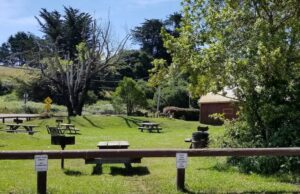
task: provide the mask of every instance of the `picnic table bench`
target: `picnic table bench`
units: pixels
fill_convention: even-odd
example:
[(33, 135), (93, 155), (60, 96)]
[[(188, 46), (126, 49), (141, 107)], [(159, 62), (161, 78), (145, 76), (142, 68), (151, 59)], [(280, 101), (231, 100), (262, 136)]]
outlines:
[(69, 133), (74, 134), (78, 134), (76, 133), (80, 131), (80, 130), (74, 127), (76, 126), (74, 124), (70, 124), (60, 123), (58, 125), (61, 130), (63, 130), (64, 134), (66, 132), (64, 131), (69, 131)]
[(158, 126), (160, 125), (158, 123), (146, 122), (142, 122), (144, 123), (140, 123), (140, 127), (137, 128), (141, 130), (142, 133), (143, 131), (144, 130), (148, 130), (148, 132), (152, 132), (153, 130), (158, 132), (159, 133), (162, 128)]
[[(6, 124), (6, 125), (8, 128), (4, 131), (12, 133), (23, 132), (30, 134), (28, 135), (34, 135), (32, 134), (36, 133), (40, 131), (34, 131), (33, 128), (38, 127), (37, 125), (21, 124)], [(23, 128), (23, 130), (18, 129), (20, 128)]]
[[(141, 158), (133, 158), (123, 157), (113, 158), (108, 157), (104, 158), (89, 158), (85, 159), (85, 164), (96, 164), (93, 174), (102, 170), (102, 164), (107, 164), (122, 163), (124, 164), (126, 169), (128, 169), (132, 168), (131, 163), (141, 163)], [(129, 145), (128, 141), (107, 141), (105, 142), (99, 142), (97, 146), (100, 149), (128, 149)]]

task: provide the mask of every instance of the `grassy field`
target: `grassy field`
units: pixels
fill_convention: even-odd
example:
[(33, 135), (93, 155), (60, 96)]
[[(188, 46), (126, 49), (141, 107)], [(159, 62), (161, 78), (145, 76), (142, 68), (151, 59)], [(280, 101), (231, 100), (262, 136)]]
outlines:
[(29, 77), (27, 76), (33, 72), (33, 70), (32, 70), (21, 68), (14, 68), (10, 67), (0, 66), (0, 77), (1, 81), (3, 79), (16, 78), (20, 78), (25, 79)]
[[(65, 170), (60, 170), (60, 160), (50, 160), (48, 170), (48, 182), (47, 184), (49, 193), (177, 193), (175, 184), (176, 172), (175, 158), (143, 158), (141, 164), (133, 164), (133, 170), (129, 171), (125, 170), (122, 164), (104, 165), (102, 174), (96, 175), (92, 175), (93, 165), (85, 165), (83, 159), (69, 160), (65, 160)], [(196, 122), (190, 122), (160, 118), (158, 119), (151, 118), (150, 120), (160, 123), (163, 128), (163, 133), (156, 133), (140, 132), (137, 128), (136, 122), (144, 120), (147, 118), (133, 118), (114, 116), (89, 116), (73, 118), (72, 121), (80, 130), (81, 134), (76, 135), (76, 145), (71, 146), (67, 146), (67, 150), (74, 149), (97, 149), (96, 145), (98, 141), (121, 140), (127, 140), (130, 144), (130, 149), (143, 148), (189, 148), (188, 144), (184, 142), (185, 138), (189, 137), (199, 124)], [(189, 158), (188, 165), (186, 172), (186, 186), (190, 193), (220, 193), (267, 192), (281, 193), (300, 192), (300, 188), (298, 185), (282, 182), (276, 177), (267, 177), (255, 174), (245, 174), (241, 173), (235, 168), (226, 165), (225, 158), (217, 157), (219, 158)], [(0, 161), (0, 193), (36, 193), (36, 174), (34, 170), (34, 160), (23, 160), (21, 161), (11, 160)], [(25, 134), (9, 134), (2, 132), (0, 134), (0, 146), (1, 150), (47, 150), (60, 149), (59, 146), (50, 145), (50, 137), (46, 131), (45, 125), (55, 125), (54, 119), (49, 119), (45, 120), (37, 120), (32, 122), (41, 126), (37, 129), (41, 132), (32, 136)], [(210, 126), (210, 133), (213, 140), (223, 133), (223, 128)], [(215, 147), (214, 140), (210, 146)], [(1, 123), (0, 127), (4, 127)]]

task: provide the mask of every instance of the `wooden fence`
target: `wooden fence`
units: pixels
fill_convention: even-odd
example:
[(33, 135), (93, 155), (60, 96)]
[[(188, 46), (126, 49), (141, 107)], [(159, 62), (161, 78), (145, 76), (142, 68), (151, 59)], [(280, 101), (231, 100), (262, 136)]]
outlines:
[[(77, 159), (100, 158), (111, 157), (109, 158), (117, 157), (115, 158), (122, 157), (136, 158), (151, 157), (175, 157), (177, 153), (187, 153), (189, 157), (206, 157), (229, 156), (238, 156), (242, 157), (251, 156), (300, 156), (300, 148), (296, 147), (291, 148), (242, 148), (220, 149), (161, 149), (157, 150), (151, 149), (135, 149), (129, 150), (119, 149), (97, 150), (86, 150), (48, 151), (0, 151), (0, 160), (15, 160), (34, 159), (35, 155), (47, 155), (49, 159)], [(38, 193), (46, 193), (46, 172), (39, 172), (38, 175)], [(184, 190), (184, 179), (185, 173), (184, 169), (177, 169), (177, 188), (180, 190)]]

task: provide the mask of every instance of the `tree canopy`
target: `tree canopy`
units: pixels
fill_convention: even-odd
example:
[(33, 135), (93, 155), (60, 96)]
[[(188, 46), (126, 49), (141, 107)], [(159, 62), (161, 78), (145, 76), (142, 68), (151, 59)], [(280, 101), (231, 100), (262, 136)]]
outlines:
[(55, 45), (59, 50), (61, 56), (68, 55), (72, 59), (74, 59), (77, 52), (76, 46), (82, 42), (90, 43), (92, 36), (92, 27), (93, 19), (89, 13), (81, 12), (80, 10), (69, 7), (64, 7), (64, 15), (61, 15), (57, 10), (50, 12), (46, 9), (41, 9), (39, 17), (35, 17), (39, 23), (41, 27), (41, 31), (45, 34), (46, 39), (55, 44)]
[[(240, 119), (246, 122), (245, 132), (240, 128), (237, 137), (231, 137), (237, 140), (235, 146), (260, 146), (264, 147), (295, 146), (300, 146), (300, 133), (297, 129), (299, 125), (300, 107), (300, 68), (300, 32), (300, 2), (295, 0), (283, 1), (258, 1), (254, 0), (248, 1), (236, 1), (214, 0), (210, 1), (200, 0), (184, 0), (183, 5), (183, 19), (179, 37), (177, 38), (164, 31), (164, 44), (172, 55), (173, 64), (172, 68), (176, 67), (189, 75), (189, 79), (194, 95), (202, 95), (210, 91), (217, 92), (227, 87), (235, 90), (240, 103)], [(283, 163), (278, 161), (279, 166)]]

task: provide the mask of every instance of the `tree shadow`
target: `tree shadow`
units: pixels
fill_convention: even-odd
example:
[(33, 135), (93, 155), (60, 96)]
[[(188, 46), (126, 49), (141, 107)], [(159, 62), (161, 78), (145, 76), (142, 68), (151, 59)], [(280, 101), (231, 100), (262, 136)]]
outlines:
[(80, 176), (84, 175), (82, 172), (74, 170), (66, 169), (64, 170), (64, 174), (65, 174), (69, 176)]
[(225, 172), (229, 171), (233, 168), (230, 167), (233, 167), (229, 164), (225, 163), (218, 163), (213, 166), (211, 167), (202, 167), (195, 169), (198, 170), (208, 170), (212, 171)]
[(82, 117), (87, 121), (93, 126), (98, 128), (102, 128), (102, 127), (96, 124), (90, 119), (85, 116)]
[(125, 117), (123, 116), (119, 116), (119, 117), (124, 119), (128, 127), (132, 128), (132, 127), (131, 123), (132, 124), (136, 125), (133, 127), (139, 126), (139, 123), (143, 122), (143, 120), (139, 119)]
[(142, 176), (150, 174), (150, 173), (147, 167), (133, 167), (129, 168), (115, 167), (110, 167), (111, 171), (110, 175), (111, 174), (113, 176), (117, 175), (128, 176), (133, 176), (137, 175), (138, 176)]

